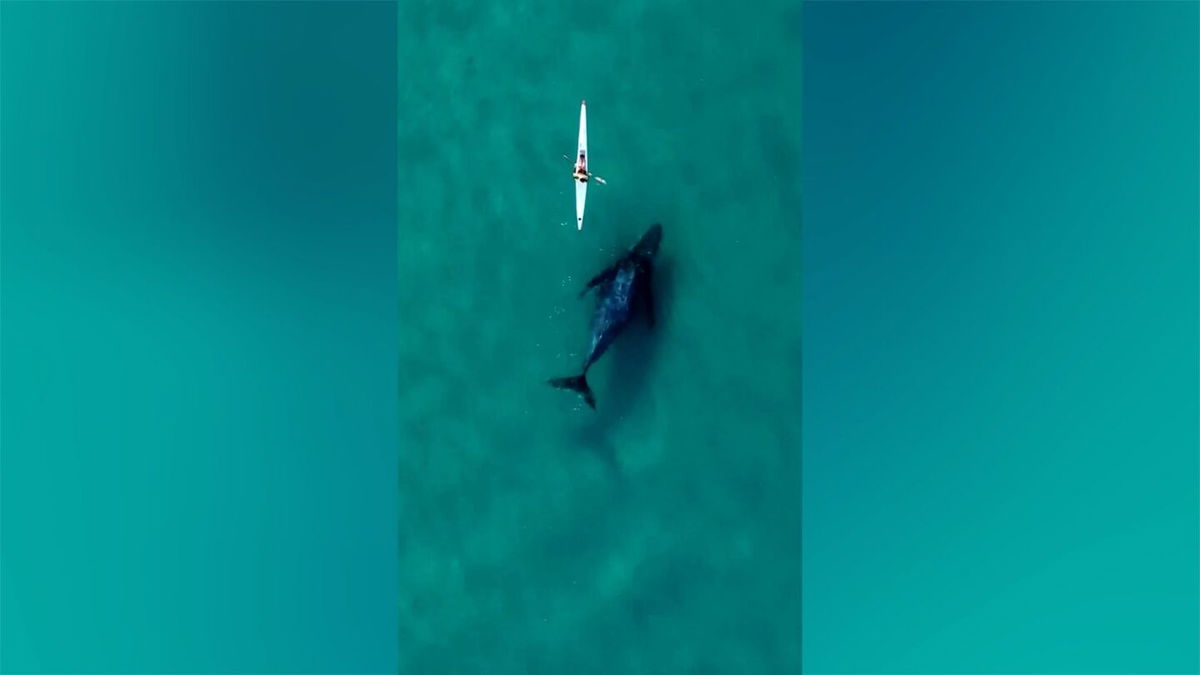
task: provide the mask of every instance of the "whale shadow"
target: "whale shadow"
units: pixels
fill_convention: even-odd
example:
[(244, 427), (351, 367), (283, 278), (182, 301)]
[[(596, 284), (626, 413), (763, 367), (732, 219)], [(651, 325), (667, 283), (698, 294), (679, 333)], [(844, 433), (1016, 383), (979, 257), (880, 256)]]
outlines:
[(653, 287), (655, 305), (656, 325), (651, 329), (643, 312), (635, 317), (606, 355), (610, 362), (605, 376), (593, 388), (596, 393), (597, 405), (592, 417), (578, 429), (576, 439), (579, 445), (599, 459), (617, 482), (623, 479), (619, 449), (614, 439), (615, 433), (635, 411), (645, 409), (647, 383), (656, 363), (663, 340), (663, 334), (670, 318), (671, 300), (673, 296), (673, 268), (670, 259), (664, 259), (655, 264)]

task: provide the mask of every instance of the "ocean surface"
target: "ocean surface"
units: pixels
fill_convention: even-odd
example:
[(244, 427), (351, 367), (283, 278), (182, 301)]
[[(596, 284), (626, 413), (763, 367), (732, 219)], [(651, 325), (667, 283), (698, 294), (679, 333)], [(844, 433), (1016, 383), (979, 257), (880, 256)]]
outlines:
[[(800, 10), (796, 2), (761, 3), (752, 13), (728, 2), (502, 3), (401, 3), (399, 13), (400, 558), (400, 667), (402, 672), (529, 673), (799, 672), (800, 665)], [(639, 322), (588, 373), (599, 407), (590, 411), (575, 395), (546, 386), (547, 378), (577, 373), (587, 347), (591, 300), (576, 297), (585, 282), (630, 247), (652, 222), (665, 228), (657, 275), (658, 324), (652, 332)], [(576, 231), (571, 166), (581, 100), (588, 100), (590, 169), (609, 183), (591, 186), (583, 232)]]

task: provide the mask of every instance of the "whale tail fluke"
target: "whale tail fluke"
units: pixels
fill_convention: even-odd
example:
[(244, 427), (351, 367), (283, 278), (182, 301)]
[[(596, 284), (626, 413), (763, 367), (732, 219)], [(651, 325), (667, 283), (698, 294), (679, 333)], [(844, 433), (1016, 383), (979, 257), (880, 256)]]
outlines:
[(549, 380), (549, 384), (557, 388), (566, 389), (577, 392), (592, 409), (595, 409), (595, 399), (586, 378), (586, 374), (581, 374), (576, 376), (557, 378)]

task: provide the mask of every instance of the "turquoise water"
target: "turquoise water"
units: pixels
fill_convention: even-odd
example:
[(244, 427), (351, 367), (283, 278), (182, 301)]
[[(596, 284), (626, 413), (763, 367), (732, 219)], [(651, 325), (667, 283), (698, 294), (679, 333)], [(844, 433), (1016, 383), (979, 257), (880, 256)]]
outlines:
[[(799, 670), (800, 384), (799, 12), (795, 2), (764, 4), (751, 14), (720, 2), (524, 3), (401, 3), (399, 24), (401, 542), (401, 667), (405, 672), (578, 673), (751, 672)], [(595, 413), (545, 379), (577, 372), (585, 351), (591, 303), (577, 298), (578, 289), (656, 221), (665, 228), (659, 270), (659, 323), (653, 333), (636, 326), (588, 374), (599, 404)], [(590, 187), (584, 230), (576, 231), (571, 166), (581, 99), (588, 99), (590, 169), (609, 183)]]

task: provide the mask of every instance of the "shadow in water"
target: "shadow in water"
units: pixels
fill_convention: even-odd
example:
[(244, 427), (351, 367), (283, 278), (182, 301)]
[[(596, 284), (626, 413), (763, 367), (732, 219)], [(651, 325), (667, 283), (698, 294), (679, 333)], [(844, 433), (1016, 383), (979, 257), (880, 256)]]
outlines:
[(646, 403), (645, 391), (650, 372), (655, 368), (657, 352), (662, 348), (664, 330), (670, 319), (670, 305), (673, 294), (671, 261), (663, 258), (655, 267), (653, 292), (655, 303), (656, 325), (650, 328), (643, 312), (637, 315), (601, 360), (610, 362), (602, 370), (597, 363), (596, 370), (607, 373), (592, 383), (597, 406), (590, 419), (578, 429), (577, 440), (581, 446), (602, 461), (614, 479), (622, 479), (619, 449), (613, 439), (615, 430)]

